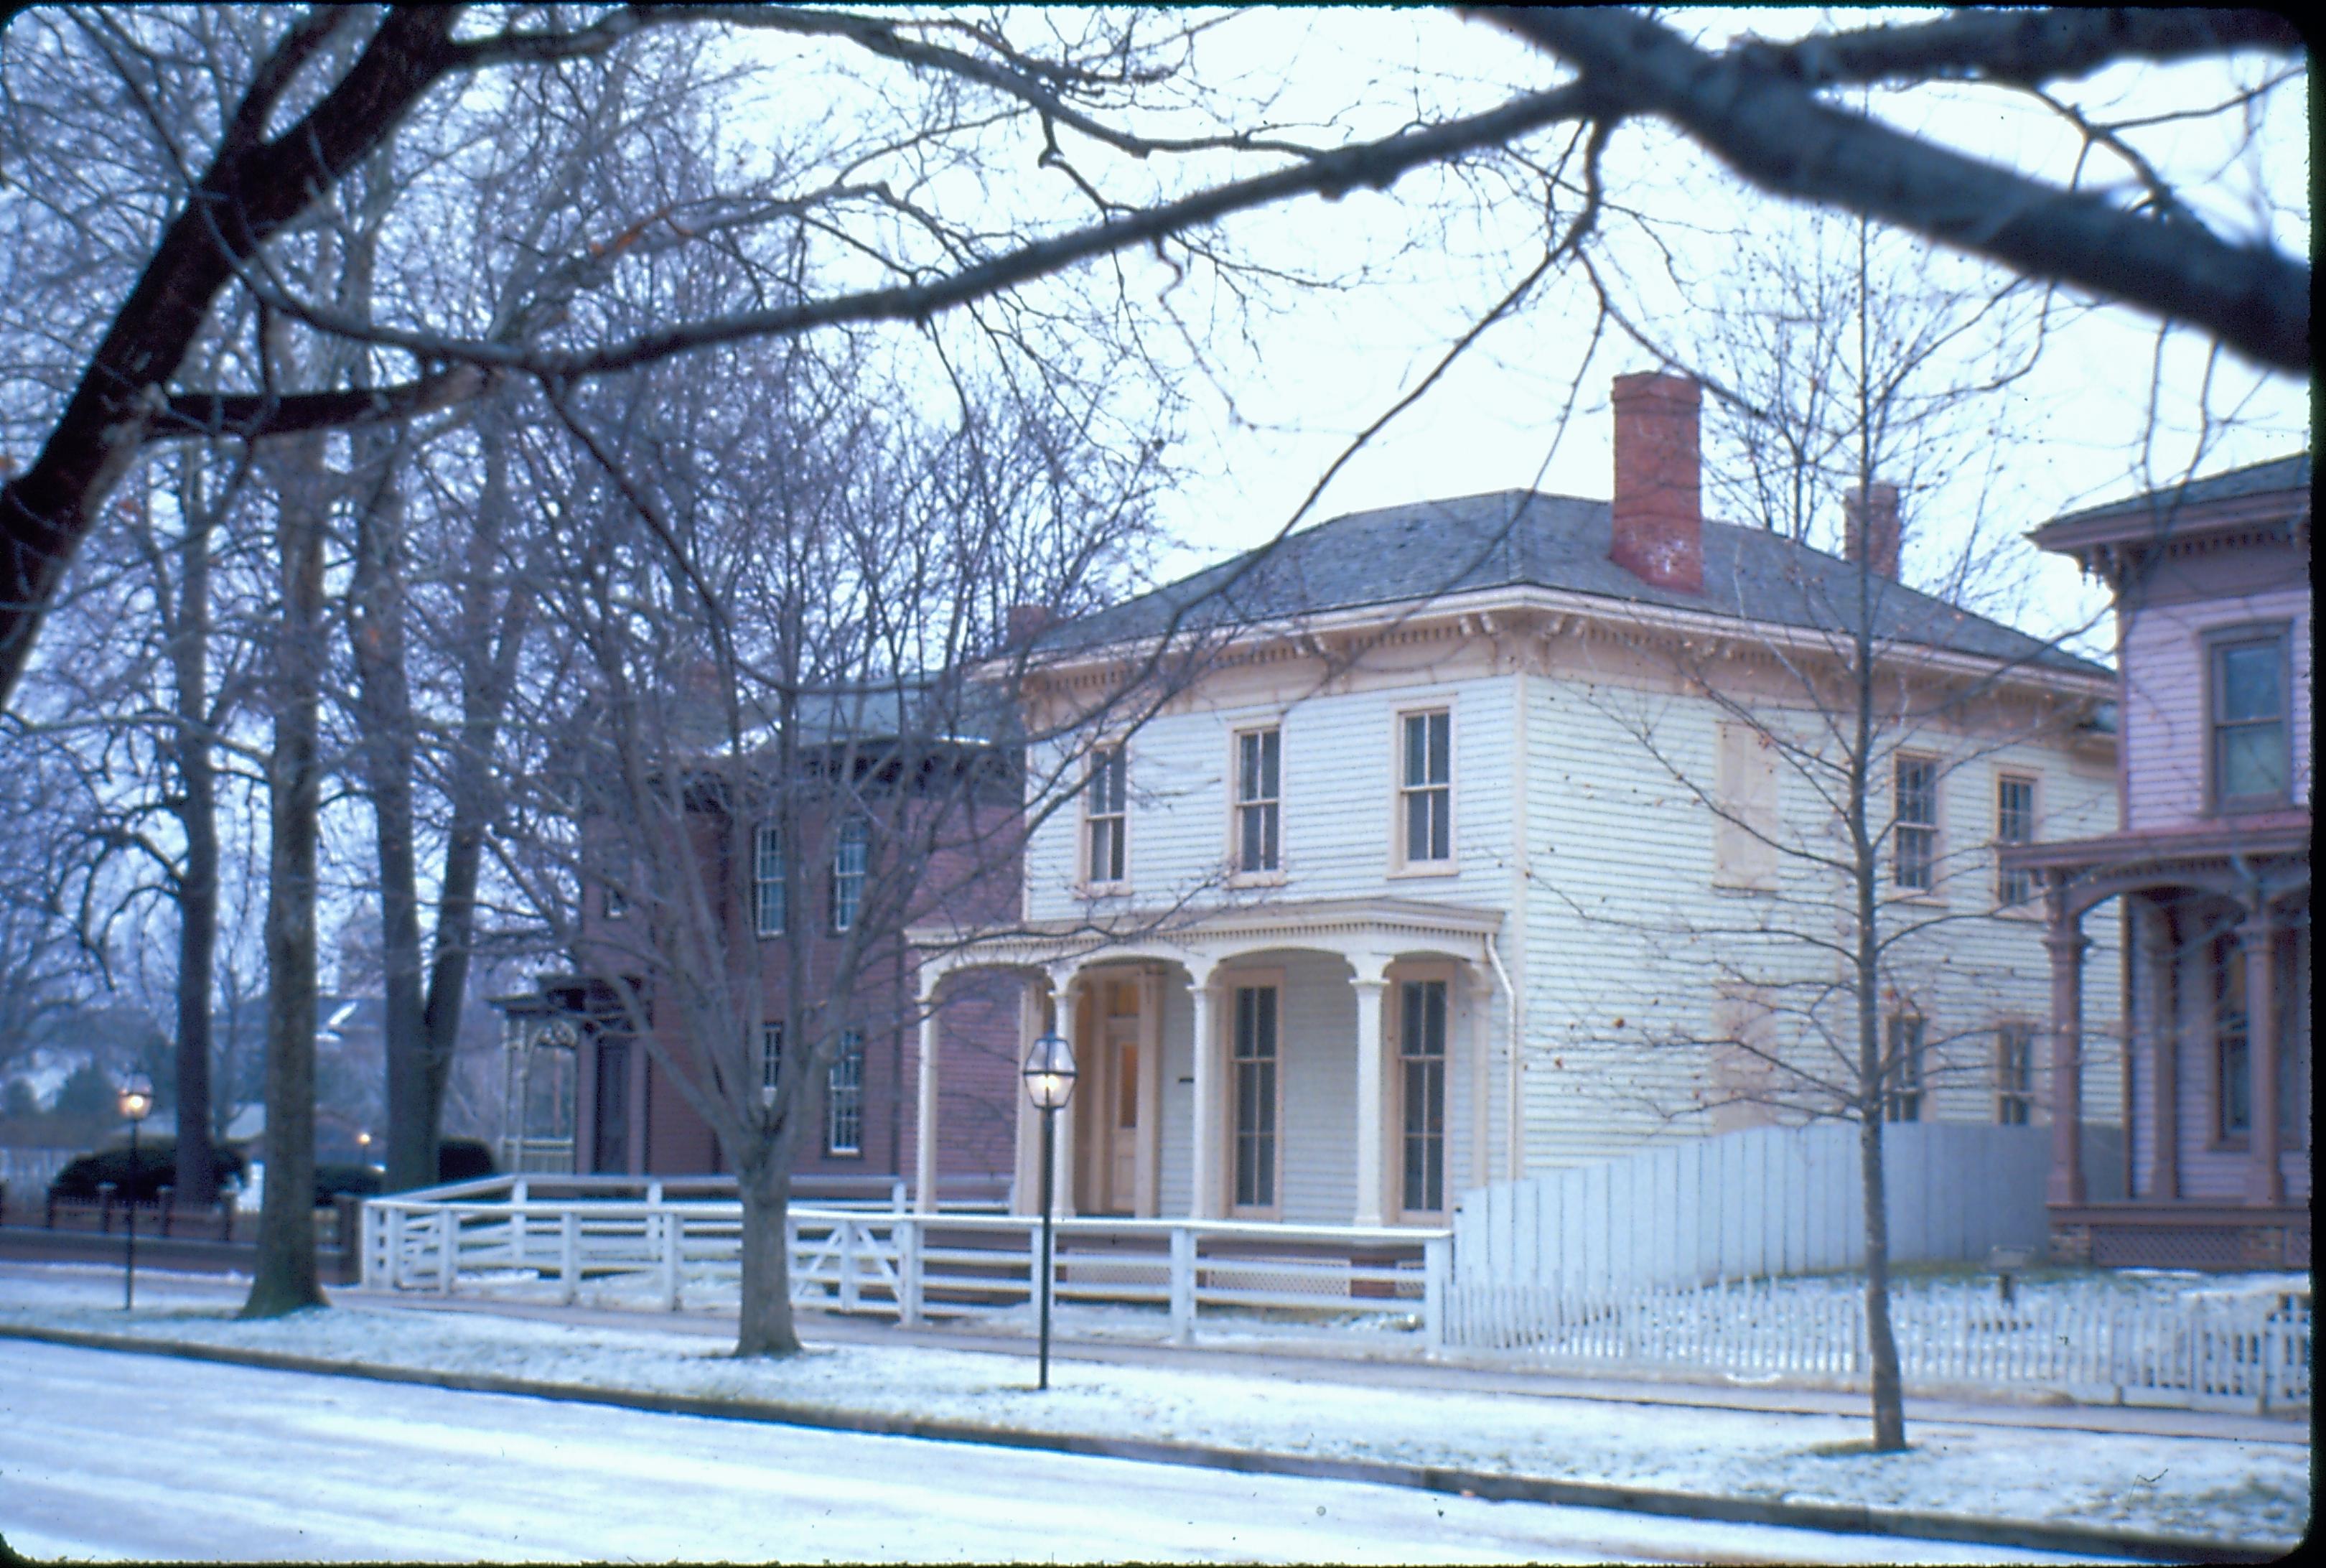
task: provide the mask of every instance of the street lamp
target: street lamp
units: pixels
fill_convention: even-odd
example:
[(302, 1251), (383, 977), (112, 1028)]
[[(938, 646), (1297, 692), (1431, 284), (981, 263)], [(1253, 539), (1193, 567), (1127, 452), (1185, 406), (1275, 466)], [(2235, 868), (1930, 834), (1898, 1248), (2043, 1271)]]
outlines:
[(124, 1310), (128, 1312), (134, 1305), (135, 1205), (140, 1179), (139, 1136), (141, 1125), (153, 1108), (153, 1091), (150, 1079), (142, 1073), (133, 1073), (121, 1086), (116, 1102), (119, 1114), (130, 1123), (129, 1173), (124, 1186), (126, 1195), (126, 1246)]
[(1030, 1048), (1021, 1071), (1032, 1103), (1043, 1115), (1040, 1206), (1042, 1221), (1039, 1280), (1039, 1390), (1047, 1388), (1053, 1273), (1053, 1244), (1056, 1119), (1057, 1112), (1070, 1102), (1076, 1077), (1076, 1066), (1069, 1041), (1056, 1033), (1041, 1036)]

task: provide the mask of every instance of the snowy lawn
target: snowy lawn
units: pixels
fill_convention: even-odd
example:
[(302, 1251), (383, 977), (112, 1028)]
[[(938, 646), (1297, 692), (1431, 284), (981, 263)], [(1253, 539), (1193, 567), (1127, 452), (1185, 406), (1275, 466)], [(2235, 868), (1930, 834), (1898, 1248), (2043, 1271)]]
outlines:
[(819, 1347), (786, 1363), (740, 1362), (702, 1336), (641, 1327), (614, 1330), (473, 1314), (433, 1314), (349, 1305), (256, 1324), (235, 1321), (213, 1291), (141, 1276), (141, 1307), (126, 1318), (100, 1275), (0, 1276), (0, 1321), (267, 1349), (325, 1358), (516, 1377), (556, 1383), (817, 1405), (1017, 1427), (1482, 1470), (1677, 1490), (2072, 1523), (2256, 1542), (2294, 1542), (2312, 1517), (2307, 1445), (1919, 1423), (1910, 1453), (1875, 1458), (1851, 1451), (1866, 1432), (1864, 1420), (1302, 1382), (1225, 1372), (1054, 1363), (1051, 1392), (1034, 1393), (1023, 1358), (899, 1346)]

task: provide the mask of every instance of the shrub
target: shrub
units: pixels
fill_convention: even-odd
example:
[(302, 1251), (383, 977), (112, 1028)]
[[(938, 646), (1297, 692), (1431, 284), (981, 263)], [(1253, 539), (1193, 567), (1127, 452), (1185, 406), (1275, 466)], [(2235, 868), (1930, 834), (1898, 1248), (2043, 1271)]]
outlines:
[(437, 1178), (440, 1183), (470, 1181), (497, 1174), (497, 1167), (489, 1146), (484, 1140), (470, 1137), (453, 1137), (441, 1140), (438, 1150)]
[[(51, 1194), (60, 1198), (95, 1200), (100, 1182), (114, 1182), (117, 1193), (148, 1203), (158, 1199), (160, 1187), (175, 1183), (176, 1144), (173, 1137), (160, 1137), (139, 1142), (134, 1174), (128, 1145), (125, 1143), (80, 1156), (67, 1165), (51, 1183)], [(213, 1150), (213, 1171), (219, 1185), (246, 1177), (248, 1162), (241, 1151), (230, 1147)]]

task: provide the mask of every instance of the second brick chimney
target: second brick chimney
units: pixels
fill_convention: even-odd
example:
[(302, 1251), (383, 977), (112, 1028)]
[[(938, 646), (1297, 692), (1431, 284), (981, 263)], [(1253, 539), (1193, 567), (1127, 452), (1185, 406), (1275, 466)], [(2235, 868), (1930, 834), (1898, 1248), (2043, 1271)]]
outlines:
[(1876, 482), (1865, 487), (1855, 487), (1845, 498), (1845, 558), (1855, 563), (1864, 555), (1872, 572), (1893, 580), (1898, 578), (1901, 545), (1898, 488), (1893, 483)]
[(1645, 372), (1614, 378), (1614, 471), (1611, 559), (1651, 586), (1698, 593), (1702, 589), (1702, 527), (1699, 426), (1700, 389), (1693, 378)]

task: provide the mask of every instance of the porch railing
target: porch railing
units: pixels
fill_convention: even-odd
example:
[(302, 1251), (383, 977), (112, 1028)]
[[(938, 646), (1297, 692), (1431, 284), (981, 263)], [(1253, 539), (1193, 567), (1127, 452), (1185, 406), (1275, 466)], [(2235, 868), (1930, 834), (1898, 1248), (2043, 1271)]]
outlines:
[[(719, 1179), (494, 1178), (367, 1201), (362, 1218), (362, 1279), (366, 1288), (446, 1293), (530, 1288), (571, 1303), (586, 1283), (643, 1286), (649, 1302), (673, 1309), (730, 1296), (740, 1287), (741, 1204), (712, 1193)], [(1434, 1346), (1448, 1274), (1450, 1237), (1443, 1231), (1166, 1219), (1071, 1218), (1056, 1221), (1056, 1300), (1163, 1307), (1174, 1339), (1190, 1340), (1204, 1310), (1297, 1309), (1403, 1312), (1418, 1317), (1425, 1343)], [(795, 1202), (785, 1221), (795, 1303), (895, 1316), (906, 1322), (1015, 1307), (1033, 1300), (1039, 1219), (991, 1212), (913, 1213), (901, 1208)]]

